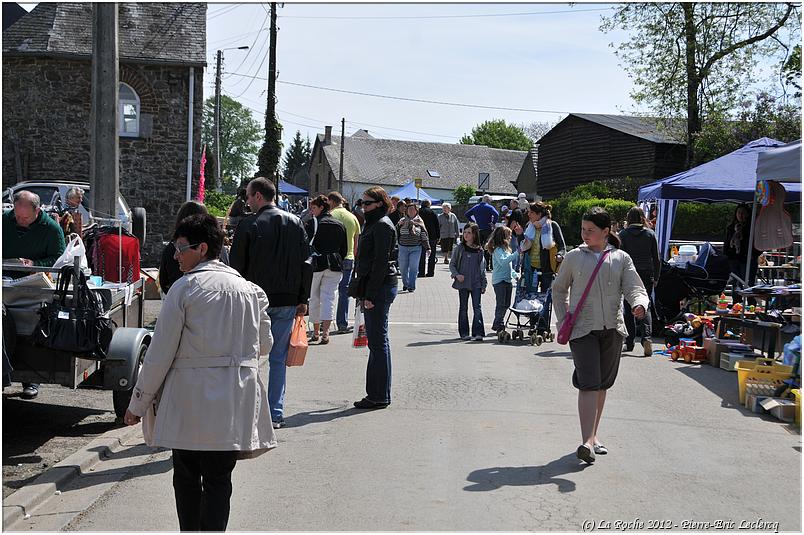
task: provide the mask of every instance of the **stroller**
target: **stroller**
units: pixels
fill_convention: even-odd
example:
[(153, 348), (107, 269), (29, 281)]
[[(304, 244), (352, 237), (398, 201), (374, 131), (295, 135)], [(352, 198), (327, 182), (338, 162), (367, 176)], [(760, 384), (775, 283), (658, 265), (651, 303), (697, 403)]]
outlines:
[[(497, 332), (498, 341), (504, 343), (513, 339), (525, 340), (526, 330), (529, 344), (538, 346), (545, 342), (550, 342), (555, 339), (551, 329), (552, 291), (548, 289), (547, 293), (535, 293), (525, 292), (521, 277), (517, 283), (514, 305), (510, 306), (504, 322), (504, 328)], [(515, 308), (524, 300), (530, 301), (536, 308)], [(513, 329), (510, 333), (505, 328)]]
[(684, 312), (689, 311), (690, 305), (694, 303), (705, 309), (708, 297), (720, 295), (725, 289), (730, 279), (730, 268), (728, 259), (724, 256), (717, 253), (711, 244), (706, 243), (701, 246), (697, 259), (693, 262), (677, 265), (663, 262), (660, 277), (654, 291), (654, 304), (659, 321), (666, 324), (672, 323)]

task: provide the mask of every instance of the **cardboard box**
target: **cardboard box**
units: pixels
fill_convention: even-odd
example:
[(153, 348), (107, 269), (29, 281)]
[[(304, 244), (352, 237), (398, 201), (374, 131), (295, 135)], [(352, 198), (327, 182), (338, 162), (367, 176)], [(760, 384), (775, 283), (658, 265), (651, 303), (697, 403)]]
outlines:
[(703, 341), (703, 346), (707, 353), (707, 362), (714, 367), (720, 367), (721, 353), (725, 352), (744, 353), (753, 353), (753, 347), (734, 340), (730, 340), (714, 338), (705, 338)]
[(783, 398), (767, 398), (760, 402), (763, 409), (770, 411), (771, 414), (778, 419), (787, 422), (795, 422), (796, 406), (794, 400)]
[(146, 268), (142, 269), (145, 280), (144, 288), (145, 294), (144, 296), (146, 300), (159, 300), (161, 299), (157, 282), (159, 270), (155, 268)]
[(716, 354), (718, 339), (716, 338), (703, 338), (703, 346), (706, 351), (707, 355), (707, 363), (715, 367), (719, 367), (719, 359)]

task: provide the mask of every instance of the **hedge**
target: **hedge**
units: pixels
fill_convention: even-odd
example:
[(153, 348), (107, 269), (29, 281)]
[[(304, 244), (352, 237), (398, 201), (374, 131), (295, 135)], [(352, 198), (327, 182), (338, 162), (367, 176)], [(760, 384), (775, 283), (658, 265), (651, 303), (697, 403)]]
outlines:
[(628, 210), (634, 206), (633, 202), (620, 199), (604, 198), (592, 198), (571, 199), (567, 202), (556, 203), (553, 207), (552, 217), (561, 227), (567, 246), (575, 247), (581, 243), (580, 230), (583, 215), (595, 206), (603, 207), (611, 216), (613, 221), (623, 221)]

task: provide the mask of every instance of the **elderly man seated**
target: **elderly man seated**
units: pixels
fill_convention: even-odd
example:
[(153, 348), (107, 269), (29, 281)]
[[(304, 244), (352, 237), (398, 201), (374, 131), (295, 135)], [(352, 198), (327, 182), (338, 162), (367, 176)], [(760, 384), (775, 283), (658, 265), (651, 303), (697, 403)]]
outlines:
[[(3, 214), (2, 231), (2, 259), (19, 259), (23, 265), (48, 267), (53, 265), (65, 249), (64, 235), (58, 224), (48, 215), (41, 210), (39, 196), (31, 192), (23, 190), (14, 195), (14, 208)], [(38, 384), (23, 384), (23, 399), (34, 399), (38, 394)], [(23, 272), (7, 272), (3, 270), (3, 276), (18, 277), (27, 274)]]

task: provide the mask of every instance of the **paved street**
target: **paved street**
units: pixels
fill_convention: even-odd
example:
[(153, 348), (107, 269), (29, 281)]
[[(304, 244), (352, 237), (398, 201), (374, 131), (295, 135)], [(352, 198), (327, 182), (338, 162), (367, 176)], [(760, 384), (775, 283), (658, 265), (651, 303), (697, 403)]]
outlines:
[[(704, 366), (673, 363), (663, 358), (623, 357), (617, 385), (611, 390), (599, 436), (611, 452), (588, 467), (574, 457), (580, 439), (576, 409), (576, 392), (571, 385), (572, 362), (566, 346), (499, 345), (491, 336), (484, 343), (458, 342), (456, 325), (457, 293), (450, 288), (445, 265), (439, 264), (436, 278), (420, 280), (415, 294), (401, 294), (392, 307), (393, 401), (389, 409), (370, 412), (355, 411), (350, 404), (363, 396), (366, 349), (352, 350), (350, 336), (334, 336), (329, 346), (310, 348), (305, 366), (289, 370), (285, 428), (278, 430), (279, 448), (254, 460), (237, 463), (229, 530), (335, 531), (422, 530), (582, 530), (585, 523), (640, 521), (631, 527), (648, 530), (651, 522), (670, 522), (659, 526), (681, 531), (685, 521), (733, 521), (735, 530), (744, 521), (778, 522), (779, 531), (801, 531), (801, 435), (771, 417), (759, 417), (738, 406), (736, 374)], [(13, 529), (60, 529), (49, 523), (57, 512), (80, 512), (65, 529), (80, 531), (178, 530), (171, 484), (170, 455), (132, 444), (100, 478), (84, 474)], [(491, 325), (494, 298), (490, 288), (484, 298), (484, 323)], [(81, 494), (105, 492), (92, 506), (81, 505)], [(125, 474), (110, 483), (109, 474)]]

